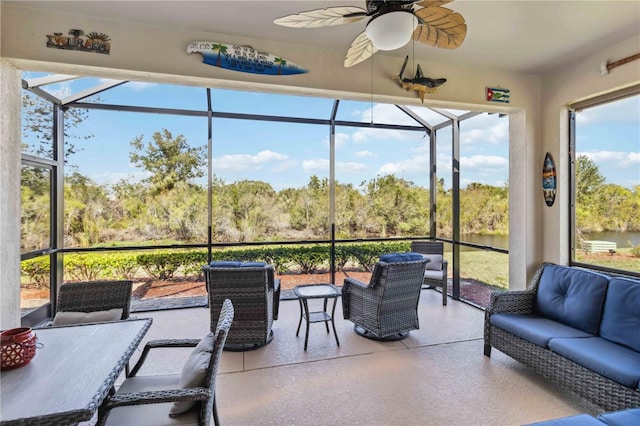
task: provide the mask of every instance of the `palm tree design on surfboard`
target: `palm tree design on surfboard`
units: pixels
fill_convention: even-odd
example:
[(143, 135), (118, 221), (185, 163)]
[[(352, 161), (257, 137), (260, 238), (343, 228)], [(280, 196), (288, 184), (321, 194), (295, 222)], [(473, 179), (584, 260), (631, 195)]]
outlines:
[(187, 53), (201, 53), (203, 57), (203, 63), (221, 68), (242, 72), (267, 75), (292, 75), (296, 74), (307, 73), (307, 70), (292, 62), (281, 57), (276, 56), (267, 52), (258, 51), (249, 46), (244, 46), (213, 42), (191, 42), (187, 48)]
[(550, 153), (546, 153), (543, 166), (542, 175), (542, 185), (544, 194), (544, 198), (547, 206), (551, 206), (554, 204), (556, 193), (556, 172), (555, 165)]

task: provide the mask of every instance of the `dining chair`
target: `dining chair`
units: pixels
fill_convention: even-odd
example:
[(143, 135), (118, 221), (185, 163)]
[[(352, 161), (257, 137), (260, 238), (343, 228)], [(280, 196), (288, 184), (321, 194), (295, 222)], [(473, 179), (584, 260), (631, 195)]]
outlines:
[(60, 286), (56, 306), (56, 312), (52, 321), (48, 322), (42, 326), (59, 326), (119, 320), (124, 320), (130, 318), (130, 307), (133, 281), (129, 280), (104, 280), (100, 281), (92, 281), (65, 283)]
[[(234, 305), (228, 298), (222, 304), (215, 332), (211, 332), (201, 340), (185, 339), (169, 339), (147, 341), (140, 358), (116, 393), (105, 400), (99, 409), (97, 425), (137, 426), (142, 425), (164, 426), (169, 425), (190, 425), (209, 426), (213, 417), (214, 425), (220, 425), (216, 401), (216, 378), (222, 352), (234, 318)], [(153, 348), (155, 353), (167, 353), (159, 348), (182, 348), (195, 347), (184, 364), (181, 375), (157, 375), (137, 376)]]
[(353, 322), (355, 332), (364, 337), (376, 340), (399, 340), (408, 336), (410, 331), (419, 328), (418, 315), (418, 306), (425, 268), (428, 261), (417, 253), (400, 253), (380, 256), (380, 261), (375, 264), (373, 273), (368, 284), (359, 281), (353, 278), (345, 278), (342, 290), (342, 298), (344, 319)]
[(427, 265), (425, 272), (423, 285), (427, 288), (433, 288), (438, 287), (442, 288), (442, 302), (443, 306), (447, 306), (448, 284), (447, 271), (448, 267), (448, 263), (444, 256), (444, 243), (436, 241), (412, 241), (411, 246), (411, 251), (422, 254), (431, 260)]

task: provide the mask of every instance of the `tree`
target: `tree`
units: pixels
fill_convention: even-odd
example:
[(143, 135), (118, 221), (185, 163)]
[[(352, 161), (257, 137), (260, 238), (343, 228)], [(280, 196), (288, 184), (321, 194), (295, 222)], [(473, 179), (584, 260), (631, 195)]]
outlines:
[[(29, 92), (25, 91), (22, 97), (23, 137), (22, 144), (23, 150), (44, 158), (52, 159), (54, 151), (53, 140), (53, 104), (46, 100)], [(81, 149), (76, 146), (76, 142), (87, 141), (95, 136), (90, 133), (84, 133), (80, 131), (88, 116), (88, 109), (71, 108), (64, 111), (64, 152), (65, 164), (69, 165), (69, 158)], [(93, 99), (100, 101), (99, 96)]]
[(587, 202), (594, 193), (599, 190), (606, 180), (604, 176), (600, 172), (598, 167), (594, 162), (594, 161), (585, 155), (579, 155), (576, 160), (576, 174), (575, 178), (576, 186), (576, 198), (578, 203)]
[(138, 167), (152, 174), (145, 181), (151, 184), (153, 192), (157, 194), (172, 190), (178, 182), (189, 182), (193, 179), (204, 176), (203, 163), (205, 163), (205, 146), (191, 148), (182, 134), (174, 138), (169, 130), (165, 129), (154, 133), (151, 142), (144, 144), (142, 135), (130, 142), (134, 150), (130, 155), (130, 160)]

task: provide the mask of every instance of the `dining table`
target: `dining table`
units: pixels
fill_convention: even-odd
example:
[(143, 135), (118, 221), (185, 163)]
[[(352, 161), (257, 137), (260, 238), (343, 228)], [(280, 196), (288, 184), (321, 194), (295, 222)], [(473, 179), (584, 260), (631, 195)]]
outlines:
[(27, 364), (19, 368), (0, 371), (0, 425), (71, 425), (90, 420), (115, 384), (152, 324), (151, 318), (34, 329), (37, 337), (37, 347), (35, 357)]

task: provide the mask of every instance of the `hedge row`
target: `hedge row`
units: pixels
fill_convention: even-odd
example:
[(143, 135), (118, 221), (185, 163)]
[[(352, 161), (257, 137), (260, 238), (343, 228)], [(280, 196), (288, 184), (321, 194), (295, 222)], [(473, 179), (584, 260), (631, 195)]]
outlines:
[[(207, 262), (207, 252), (204, 248), (197, 250), (162, 250), (140, 253), (110, 253), (66, 254), (64, 258), (64, 266), (65, 280), (80, 281), (102, 279), (132, 279), (144, 271), (148, 277), (158, 280), (170, 280), (178, 274), (198, 281), (203, 279), (201, 269)], [(296, 272), (311, 273), (329, 269), (330, 261), (330, 250), (328, 245), (308, 245), (304, 246), (267, 246), (255, 248), (237, 248), (214, 250), (212, 254), (212, 260), (264, 261), (273, 265), (278, 273)], [(356, 267), (370, 272), (381, 254), (410, 251), (410, 242), (382, 242), (377, 243), (341, 244), (336, 246), (335, 261), (338, 270), (348, 267)], [(49, 278), (49, 256), (22, 261), (22, 272), (31, 284), (37, 286), (47, 286)]]

